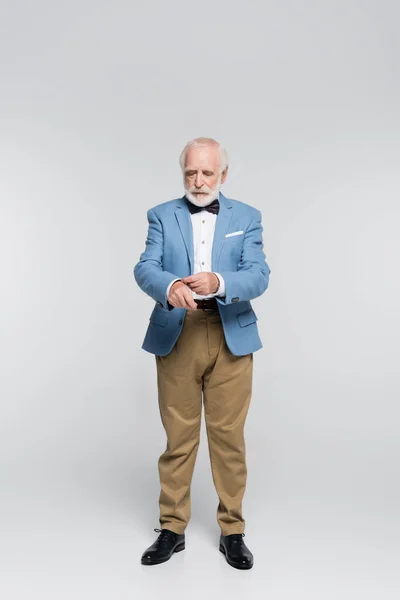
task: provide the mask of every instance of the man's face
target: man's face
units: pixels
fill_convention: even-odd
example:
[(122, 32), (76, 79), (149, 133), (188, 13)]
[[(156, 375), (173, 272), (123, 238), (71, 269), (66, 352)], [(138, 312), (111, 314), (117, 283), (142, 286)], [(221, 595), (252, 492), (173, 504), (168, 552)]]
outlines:
[(218, 147), (214, 146), (198, 146), (187, 150), (184, 173), (184, 184), (187, 197), (193, 202), (199, 206), (208, 204), (213, 199), (217, 197), (221, 184), (225, 181), (227, 174), (227, 169), (220, 175), (220, 157)]

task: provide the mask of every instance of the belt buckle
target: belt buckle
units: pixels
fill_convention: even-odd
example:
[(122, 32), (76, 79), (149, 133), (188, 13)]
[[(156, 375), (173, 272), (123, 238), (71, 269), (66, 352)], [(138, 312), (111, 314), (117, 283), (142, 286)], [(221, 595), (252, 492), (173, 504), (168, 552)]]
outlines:
[[(216, 306), (209, 306), (211, 307), (207, 308), (207, 303), (210, 303), (211, 304), (210, 300), (209, 299), (205, 301), (206, 306), (204, 310), (210, 311), (214, 311), (216, 310)], [(213, 304), (215, 304), (215, 302), (211, 303)]]
[(209, 299), (197, 299), (196, 302), (198, 303), (198, 307), (206, 311), (215, 311), (216, 309), (216, 307), (207, 307), (207, 305), (209, 301)]

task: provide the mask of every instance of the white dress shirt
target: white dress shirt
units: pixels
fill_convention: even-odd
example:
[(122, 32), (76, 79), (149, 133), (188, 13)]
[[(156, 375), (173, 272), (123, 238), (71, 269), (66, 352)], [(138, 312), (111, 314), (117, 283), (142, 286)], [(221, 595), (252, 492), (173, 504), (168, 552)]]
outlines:
[[(194, 255), (194, 274), (201, 272), (211, 272), (211, 257), (214, 234), (217, 214), (202, 210), (195, 213), (190, 213), (193, 231)], [(214, 272), (217, 276), (220, 282), (217, 292), (206, 295), (199, 295), (192, 290), (193, 298), (196, 299), (210, 298), (216, 296), (225, 296), (225, 283), (222, 276), (218, 273)], [(168, 297), (170, 289), (174, 282), (178, 281), (181, 279), (176, 277), (169, 285), (167, 289), (167, 297)]]

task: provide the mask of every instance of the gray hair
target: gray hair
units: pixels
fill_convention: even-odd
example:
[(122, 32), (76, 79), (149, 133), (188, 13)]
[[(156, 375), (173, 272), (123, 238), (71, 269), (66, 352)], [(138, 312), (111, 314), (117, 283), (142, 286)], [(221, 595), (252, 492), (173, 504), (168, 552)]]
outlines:
[(228, 155), (226, 151), (219, 142), (212, 138), (206, 137), (198, 137), (188, 142), (182, 152), (179, 159), (179, 163), (183, 173), (185, 168), (185, 162), (187, 151), (191, 148), (201, 146), (217, 146), (219, 150), (220, 156), (220, 172), (222, 173), (228, 166)]

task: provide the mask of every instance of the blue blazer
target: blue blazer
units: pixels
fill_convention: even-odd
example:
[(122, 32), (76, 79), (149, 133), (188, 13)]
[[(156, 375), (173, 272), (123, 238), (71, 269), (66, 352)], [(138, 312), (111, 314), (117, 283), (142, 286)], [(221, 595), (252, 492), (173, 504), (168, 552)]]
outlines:
[[(249, 301), (263, 294), (268, 287), (270, 270), (263, 249), (261, 213), (258, 209), (239, 201), (227, 198), (220, 192), (219, 196), (220, 206), (216, 221), (212, 251), (212, 270), (220, 273), (225, 280), (226, 297), (215, 296), (219, 311), (227, 345), (232, 353), (239, 356), (254, 352), (262, 348), (257, 325), (257, 317)], [(187, 202), (184, 196), (155, 206), (147, 211), (148, 231), (145, 248), (133, 270), (135, 279), (140, 288), (155, 301), (142, 347), (145, 351), (162, 356), (167, 355), (172, 349), (182, 330), (187, 309), (174, 307), (167, 302), (166, 291), (170, 282), (177, 277), (185, 277), (193, 274), (194, 254), (192, 224)], [(227, 235), (238, 230), (244, 233), (231, 236)]]

